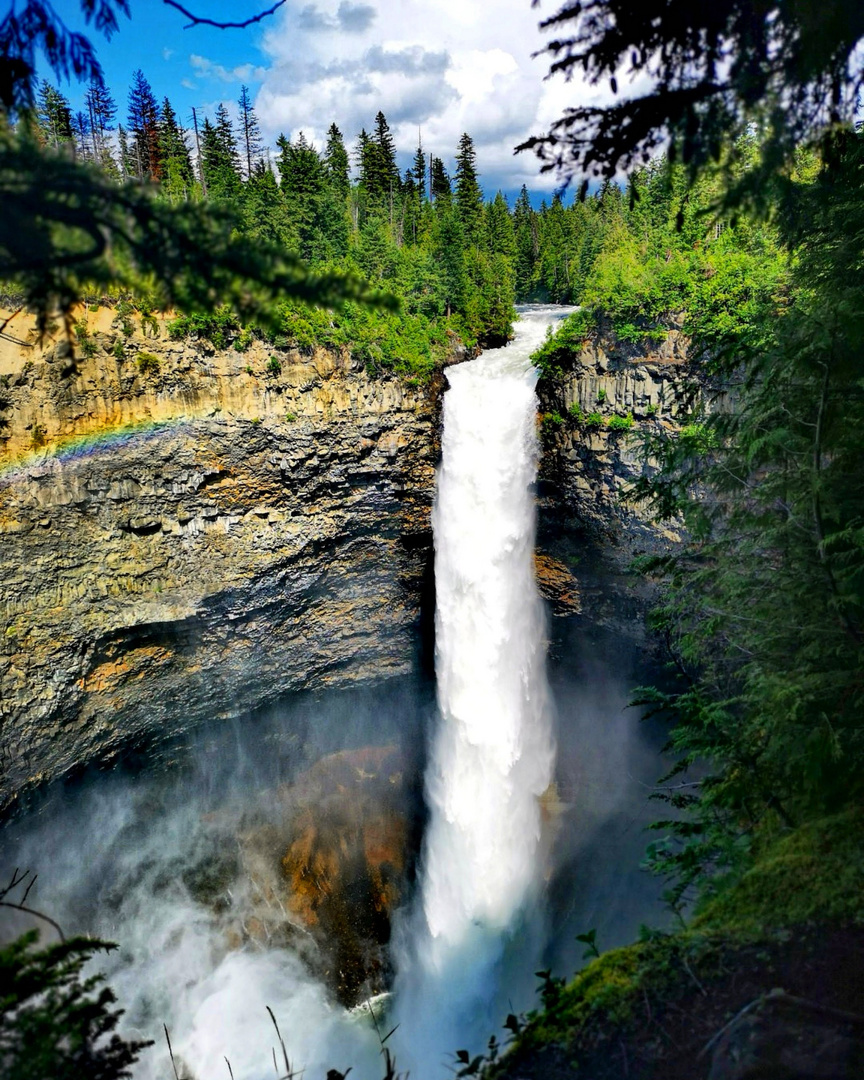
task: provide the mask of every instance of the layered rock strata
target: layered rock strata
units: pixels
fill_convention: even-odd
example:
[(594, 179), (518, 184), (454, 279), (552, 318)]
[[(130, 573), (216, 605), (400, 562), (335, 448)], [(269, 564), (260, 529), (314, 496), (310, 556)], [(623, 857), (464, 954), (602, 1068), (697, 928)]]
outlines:
[(677, 430), (683, 412), (689, 341), (673, 323), (655, 348), (618, 341), (607, 327), (592, 335), (564, 369), (541, 379), (538, 385), (544, 451), (541, 463), (539, 541), (544, 549), (574, 571), (583, 594), (582, 606), (594, 621), (640, 637), (642, 632), (642, 613), (653, 597), (651, 587), (626, 573), (635, 554), (667, 550), (682, 539), (679, 527), (653, 522), (649, 508), (629, 498), (633, 482), (657, 463), (644, 457), (639, 436), (646, 431)]
[(111, 327), (112, 313), (88, 312), (87, 356), (73, 356), (64, 339), (38, 348), (21, 316), (6, 326), (0, 351), (0, 436), (3, 440), (0, 480), (0, 695), (0, 806), (25, 787), (164, 732), (175, 734), (201, 720), (242, 713), (288, 691), (380, 678), (408, 671), (416, 661), (418, 615), (431, 552), (429, 516), (434, 484), (434, 404), (427, 391), (394, 377), (371, 376), (348, 355), (278, 353), (256, 342), (244, 353), (168, 339), (163, 325), (125, 337)]

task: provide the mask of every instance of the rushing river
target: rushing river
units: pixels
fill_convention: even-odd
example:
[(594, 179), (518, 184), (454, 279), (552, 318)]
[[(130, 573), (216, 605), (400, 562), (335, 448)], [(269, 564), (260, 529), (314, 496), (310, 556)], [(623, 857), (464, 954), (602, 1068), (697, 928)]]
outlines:
[[(343, 693), (279, 713), (258, 724), (204, 733), (182, 767), (131, 775), (100, 776), (73, 795), (59, 795), (6, 831), (8, 860), (40, 871), (39, 903), (74, 932), (89, 932), (121, 943), (104, 968), (126, 1012), (126, 1031), (158, 1042), (142, 1055), (135, 1080), (162, 1080), (171, 1073), (161, 1026), (167, 1023), (182, 1075), (195, 1080), (227, 1078), (226, 1057), (236, 1080), (272, 1078), (274, 1034), (267, 1007), (276, 1015), (293, 1065), (310, 1080), (352, 1065), (357, 1080), (377, 1080), (383, 1072), (377, 1035), (363, 1006), (351, 1010), (334, 1001), (332, 971), (347, 953), (321, 958), (320, 944), (283, 897), (290, 853), (308, 841), (296, 830), (287, 856), (275, 804), (315, 819), (306, 798), (312, 787), (331, 809), (348, 774), (367, 778), (380, 767), (384, 796), (399, 813), (398, 838), (419, 853), (393, 919), (394, 931), (383, 962), (360, 958), (394, 989), (378, 1008), (398, 1064), (417, 1080), (442, 1078), (454, 1049), (480, 1050), (508, 1012), (534, 1005), (535, 971), (551, 938), (544, 886), (553, 870), (554, 821), (567, 811), (555, 796), (554, 718), (546, 671), (547, 625), (534, 580), (535, 484), (538, 455), (532, 355), (563, 309), (533, 306), (522, 313), (512, 344), (447, 370), (442, 451), (433, 521), (435, 538), (437, 710), (421, 685)], [(624, 700), (611, 699), (594, 708), (584, 694), (574, 706), (581, 742), (569, 755), (590, 761), (599, 787), (635, 768), (625, 749), (634, 744), (631, 728), (609, 720), (600, 751), (594, 712), (617, 716)], [(411, 817), (420, 792), (391, 796), (392, 785), (418, 773), (425, 759), (425, 808)], [(366, 805), (373, 819), (359, 843), (383, 848), (393, 838)], [(553, 912), (554, 932), (588, 929)], [(375, 877), (376, 898), (392, 885)], [(573, 841), (559, 866), (572, 859), (578, 846)], [(604, 882), (605, 907), (616, 886)], [(609, 872), (598, 857), (595, 878)]]

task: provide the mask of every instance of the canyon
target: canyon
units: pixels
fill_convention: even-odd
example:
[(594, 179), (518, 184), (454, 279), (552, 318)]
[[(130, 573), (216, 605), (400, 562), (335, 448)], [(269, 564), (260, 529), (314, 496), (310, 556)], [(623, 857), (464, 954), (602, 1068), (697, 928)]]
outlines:
[[(440, 399), (447, 371), (427, 385), (367, 369), (348, 353), (280, 351), (254, 338), (242, 352), (201, 340), (171, 340), (166, 318), (124, 328), (111, 308), (81, 311), (72, 344), (60, 329), (40, 343), (26, 315), (9, 313), (0, 344), (0, 568), (4, 585), (0, 624), (0, 806), (9, 807), (21, 793), (94, 762), (104, 764), (136, 747), (152, 747), (207, 720), (241, 716), (293, 692), (380, 681), (428, 665), (434, 593), (430, 518), (439, 448)], [(634, 550), (676, 539), (648, 523), (644, 508), (623, 506), (620, 493), (641, 466), (625, 434), (604, 428), (587, 434), (566, 420), (544, 437), (537, 577), (554, 614), (574, 614), (592, 589), (598, 601), (583, 617), (611, 623), (638, 638), (647, 594), (624, 580), (624, 567)], [(674, 420), (674, 391), (687, 350), (679, 334), (655, 356), (605, 341), (588, 342), (565, 378), (539, 384), (540, 412), (601, 400), (603, 413), (627, 410), (641, 423), (666, 424)], [(455, 345), (451, 363), (466, 357)]]

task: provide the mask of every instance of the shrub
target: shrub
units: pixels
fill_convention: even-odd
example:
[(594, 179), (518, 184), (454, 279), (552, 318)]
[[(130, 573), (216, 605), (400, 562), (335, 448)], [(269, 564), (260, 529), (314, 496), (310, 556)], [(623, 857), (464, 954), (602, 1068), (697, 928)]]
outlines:
[(142, 375), (157, 374), (160, 369), (160, 362), (158, 357), (151, 353), (143, 352), (139, 352), (136, 359), (139, 370)]
[(630, 430), (634, 424), (634, 417), (629, 413), (625, 416), (614, 415), (608, 418), (607, 422), (607, 426), (610, 430), (617, 431)]
[(278, 375), (282, 372), (282, 367), (281, 363), (277, 357), (271, 356), (267, 365), (267, 370), (274, 375)]
[(240, 328), (237, 317), (229, 307), (223, 305), (210, 314), (196, 314), (179, 316), (168, 324), (167, 331), (171, 340), (181, 340), (189, 337), (208, 340), (218, 349), (223, 349), (233, 340)]
[(253, 338), (252, 331), (248, 328), (243, 328), (234, 341), (233, 348), (238, 352), (245, 352), (251, 345)]

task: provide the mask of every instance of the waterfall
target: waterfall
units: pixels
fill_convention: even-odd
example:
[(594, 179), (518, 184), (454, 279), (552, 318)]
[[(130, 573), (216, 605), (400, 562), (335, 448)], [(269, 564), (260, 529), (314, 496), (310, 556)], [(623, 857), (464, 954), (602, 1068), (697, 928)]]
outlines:
[[(514, 953), (521, 955), (533, 981), (528, 910), (542, 878), (540, 797), (551, 783), (554, 753), (546, 675), (544, 614), (534, 579), (535, 510), (533, 489), (538, 461), (535, 388), (537, 375), (529, 359), (562, 309), (534, 308), (522, 313), (513, 343), (447, 370), (450, 387), (444, 397), (442, 455), (433, 518), (436, 590), (436, 662), (440, 716), (426, 778), (430, 820), (424, 844), (421, 907), (414, 921), (412, 956), (397, 984), (398, 1018), (407, 1030), (400, 1041), (418, 1078), (439, 1074), (442, 1055), (457, 1048), (452, 1040), (484, 1039), (499, 1028), (512, 987)], [(502, 1002), (495, 985), (507, 990)]]

